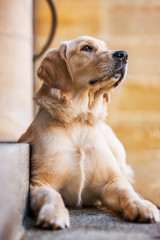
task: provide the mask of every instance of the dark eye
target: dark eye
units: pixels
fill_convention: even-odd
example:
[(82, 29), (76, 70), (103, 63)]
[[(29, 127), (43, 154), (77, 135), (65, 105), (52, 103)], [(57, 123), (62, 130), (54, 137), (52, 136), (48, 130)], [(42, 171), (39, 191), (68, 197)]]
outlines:
[(85, 51), (88, 52), (92, 50), (92, 49), (93, 48), (88, 45), (84, 46), (81, 50), (81, 51)]

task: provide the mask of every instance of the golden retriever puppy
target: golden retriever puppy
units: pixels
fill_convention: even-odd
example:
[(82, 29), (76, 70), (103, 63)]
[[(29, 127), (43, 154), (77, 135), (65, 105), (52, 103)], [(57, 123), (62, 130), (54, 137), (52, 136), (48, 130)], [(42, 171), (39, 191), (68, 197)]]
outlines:
[(148, 201), (141, 199), (133, 189), (130, 183), (132, 172), (125, 160), (125, 151), (122, 145), (111, 129), (105, 122), (108, 97), (109, 92), (116, 87), (124, 80), (127, 69), (127, 53), (123, 51), (112, 51), (108, 50), (104, 42), (94, 38), (86, 36), (82, 36), (73, 40), (62, 42), (58, 48), (50, 50), (44, 58), (37, 72), (39, 78), (43, 80), (43, 84), (34, 99), (39, 106), (39, 112), (28, 129), (20, 138), (18, 142), (26, 142), (31, 144), (32, 148), (31, 171), (31, 197), (30, 206), (38, 215), (37, 224), (43, 227), (50, 227), (54, 229), (69, 227), (70, 223), (68, 210), (66, 206), (89, 206), (94, 205), (98, 202), (114, 210), (122, 213), (126, 219), (133, 221), (146, 222), (159, 222), (159, 212), (155, 205)]

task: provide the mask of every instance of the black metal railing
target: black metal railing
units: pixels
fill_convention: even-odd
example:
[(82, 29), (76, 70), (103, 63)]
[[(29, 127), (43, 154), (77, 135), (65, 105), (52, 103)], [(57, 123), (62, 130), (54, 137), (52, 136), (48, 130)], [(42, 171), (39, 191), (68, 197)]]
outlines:
[(33, 60), (35, 61), (44, 54), (44, 53), (48, 48), (52, 41), (55, 33), (57, 23), (57, 19), (55, 7), (54, 2), (53, 4), (52, 0), (46, 0), (50, 8), (51, 12), (52, 19), (51, 20), (51, 27), (50, 31), (49, 36), (46, 42), (39, 53), (35, 53), (33, 56)]

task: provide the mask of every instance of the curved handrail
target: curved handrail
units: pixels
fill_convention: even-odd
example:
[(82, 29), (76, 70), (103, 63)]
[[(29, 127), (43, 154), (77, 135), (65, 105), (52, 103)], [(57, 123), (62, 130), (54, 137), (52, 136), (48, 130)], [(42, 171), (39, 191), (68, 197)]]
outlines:
[(52, 22), (50, 33), (48, 39), (43, 47), (40, 52), (33, 55), (33, 61), (36, 61), (39, 57), (43, 55), (43, 54), (47, 49), (51, 43), (53, 39), (55, 32), (57, 23), (57, 19), (55, 7), (52, 1), (53, 0), (46, 0), (48, 3), (51, 10), (52, 17), (52, 21), (51, 24)]

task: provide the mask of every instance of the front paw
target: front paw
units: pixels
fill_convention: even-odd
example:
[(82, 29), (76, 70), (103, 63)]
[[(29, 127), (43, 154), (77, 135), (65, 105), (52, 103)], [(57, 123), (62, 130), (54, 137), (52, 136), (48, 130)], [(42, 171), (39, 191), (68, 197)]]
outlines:
[(134, 199), (132, 200), (128, 200), (124, 205), (124, 215), (125, 219), (133, 221), (144, 222), (152, 223), (156, 222), (160, 222), (160, 216), (159, 211), (155, 205), (150, 202), (146, 200), (138, 199)]
[(38, 216), (37, 222), (37, 226), (44, 228), (61, 229), (62, 229), (66, 228), (70, 226), (69, 214), (68, 210), (64, 207), (57, 208), (55, 207), (51, 204), (46, 204), (41, 208), (39, 213)]

